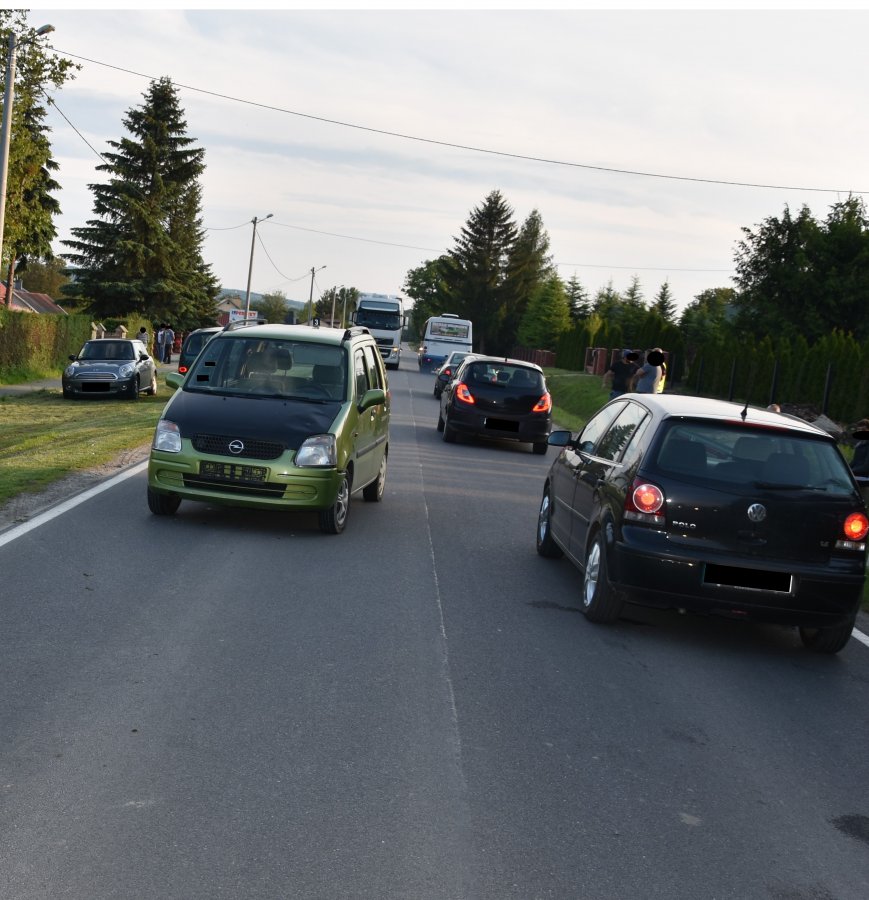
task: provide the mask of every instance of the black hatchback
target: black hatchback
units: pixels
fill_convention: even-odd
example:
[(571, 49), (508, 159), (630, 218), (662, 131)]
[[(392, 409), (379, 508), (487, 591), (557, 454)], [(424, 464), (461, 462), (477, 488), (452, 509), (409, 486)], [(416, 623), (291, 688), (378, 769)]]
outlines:
[(445, 442), (454, 442), (458, 434), (487, 438), (494, 438), (530, 443), (535, 453), (547, 453), (551, 423), (552, 403), (541, 367), (521, 360), (472, 355), (461, 362), (452, 379), (442, 389), (437, 427)]
[(866, 568), (867, 511), (852, 475), (833, 438), (807, 423), (778, 413), (700, 397), (626, 394), (610, 402), (591, 419), (579, 435), (553, 431), (549, 442), (563, 448), (546, 477), (537, 525), (537, 551), (546, 558), (566, 555), (583, 573), (582, 610), (592, 622), (612, 622), (618, 618), (626, 601), (664, 608), (676, 608), (798, 627), (804, 645), (817, 651), (836, 653), (848, 643), (859, 607)]

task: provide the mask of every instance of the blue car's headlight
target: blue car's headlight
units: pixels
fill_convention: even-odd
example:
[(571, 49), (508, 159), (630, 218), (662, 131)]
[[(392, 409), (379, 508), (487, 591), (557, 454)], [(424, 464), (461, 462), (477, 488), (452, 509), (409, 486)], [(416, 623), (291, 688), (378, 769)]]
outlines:
[(130, 376), (135, 370), (135, 363), (126, 363), (119, 368), (118, 373), (119, 378), (126, 378)]

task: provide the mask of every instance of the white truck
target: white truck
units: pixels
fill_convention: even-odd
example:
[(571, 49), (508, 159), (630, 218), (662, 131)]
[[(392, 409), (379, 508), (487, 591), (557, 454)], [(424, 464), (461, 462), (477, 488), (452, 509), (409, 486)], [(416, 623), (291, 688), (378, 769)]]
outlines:
[(353, 319), (354, 324), (368, 328), (375, 340), (387, 368), (399, 369), (402, 333), (405, 322), (400, 296), (366, 293), (360, 293)]

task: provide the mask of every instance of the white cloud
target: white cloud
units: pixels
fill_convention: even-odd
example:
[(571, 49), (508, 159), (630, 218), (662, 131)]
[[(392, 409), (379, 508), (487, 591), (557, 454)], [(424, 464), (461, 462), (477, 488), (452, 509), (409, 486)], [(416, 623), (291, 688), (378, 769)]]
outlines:
[[(266, 251), (256, 253), (253, 290), (293, 289), (287, 279), (300, 277), (298, 294), (307, 298), (304, 273), (325, 264), (318, 286), (353, 285), (364, 291), (397, 293), (408, 269), (447, 249), (474, 207), (499, 188), (521, 221), (534, 209), (540, 211), (563, 275), (577, 274), (591, 293), (611, 280), (618, 290), (637, 273), (649, 298), (666, 278), (681, 306), (706, 287), (731, 284), (727, 272), (708, 271), (730, 268), (741, 228), (806, 203), (823, 218), (837, 194), (704, 183), (682, 178), (869, 191), (862, 178), (868, 125), (860, 114), (867, 62), (848, 36), (863, 33), (869, 13), (805, 11), (462, 11), (116, 10), (33, 11), (32, 23), (53, 22), (52, 46), (81, 60), (84, 69), (56, 97), (59, 107), (97, 151), (124, 135), (122, 118), (142, 101), (150, 77), (170, 76), (178, 86), (190, 134), (206, 149), (203, 201), (207, 260), (227, 288), (246, 285), (252, 217), (275, 214), (259, 231)], [(61, 168), (61, 238), (92, 215), (88, 183), (99, 180), (96, 156), (59, 115), (52, 113), (53, 142)], [(602, 169), (665, 175), (671, 178), (621, 174)], [(516, 156), (575, 163), (557, 166)], [(425, 138), (411, 141), (372, 130)], [(500, 151), (500, 156), (451, 145)]]

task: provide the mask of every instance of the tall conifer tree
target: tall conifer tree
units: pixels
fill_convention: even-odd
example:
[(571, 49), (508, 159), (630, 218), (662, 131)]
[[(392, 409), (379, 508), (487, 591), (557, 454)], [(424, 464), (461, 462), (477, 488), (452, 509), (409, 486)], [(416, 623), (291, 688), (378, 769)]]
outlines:
[(505, 318), (507, 305), (507, 291), (505, 284), (508, 263), (517, 235), (512, 209), (496, 189), (490, 193), (481, 205), (473, 210), (454, 246), (443, 259), (442, 275), (446, 302), (453, 307), (447, 310), (473, 320), (476, 349), (483, 353), (503, 351), (498, 345)]
[(63, 242), (73, 251), (64, 255), (74, 265), (75, 280), (68, 291), (89, 300), (89, 312), (96, 316), (144, 315), (154, 321), (169, 321), (178, 330), (214, 321), (218, 284), (202, 257), (203, 228), (200, 217), (201, 197), (200, 177), (204, 169), (204, 153), (186, 133), (187, 128), (174, 86), (167, 77), (151, 83), (142, 106), (128, 111), (123, 123), (130, 136), (108, 142), (115, 152), (104, 153), (106, 164), (97, 168), (110, 174), (107, 183), (89, 185), (94, 195), (94, 217), (86, 226), (71, 230), (76, 239)]

